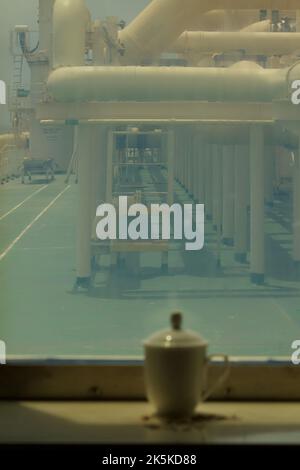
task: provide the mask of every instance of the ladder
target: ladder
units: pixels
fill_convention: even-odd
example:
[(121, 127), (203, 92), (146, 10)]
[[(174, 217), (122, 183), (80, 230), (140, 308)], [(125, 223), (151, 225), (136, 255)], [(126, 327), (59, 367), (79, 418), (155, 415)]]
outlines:
[(22, 54), (15, 54), (13, 57), (13, 73), (11, 89), (10, 98), (10, 103), (13, 108), (17, 108), (17, 104), (18, 92), (22, 85), (22, 80), (23, 64), (24, 58)]

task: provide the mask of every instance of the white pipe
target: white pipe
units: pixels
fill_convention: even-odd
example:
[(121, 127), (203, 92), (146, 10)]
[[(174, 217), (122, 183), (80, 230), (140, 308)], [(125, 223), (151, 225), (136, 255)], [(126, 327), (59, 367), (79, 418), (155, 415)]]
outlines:
[[(142, 62), (149, 63), (162, 52), (168, 48), (184, 30), (196, 20), (197, 16), (200, 18), (206, 12), (213, 9), (238, 10), (243, 10), (275, 9), (279, 10), (282, 5), (282, 0), (252, 0), (250, 9), (248, 0), (203, 0), (154, 0), (119, 34), (120, 42), (125, 46), (125, 53), (123, 59), (124, 63), (129, 64), (137, 64)], [(289, 0), (287, 7), (292, 10), (297, 8), (298, 4), (298, 0)]]
[(186, 28), (190, 21), (199, 9), (203, 2), (199, 2), (199, 0), (164, 0), (153, 0), (125, 29), (120, 32), (119, 36), (120, 42), (125, 48), (125, 53), (123, 59), (124, 63), (129, 64), (137, 64), (143, 62), (150, 62), (163, 51), (167, 49)]
[[(212, 10), (205, 12), (200, 15), (195, 17), (189, 24), (189, 30), (214, 31), (235, 31), (240, 30), (258, 22), (259, 18), (259, 10), (243, 10), (236, 9), (232, 10)], [(264, 21), (259, 22), (263, 23)]]
[(262, 20), (264, 21), (259, 21), (249, 25), (241, 29), (240, 31), (245, 32), (270, 32), (271, 30), (271, 21), (269, 20)]
[(264, 143), (263, 126), (260, 124), (250, 124), (250, 190), (251, 194), (250, 211), (251, 216), (250, 229), (250, 246), (251, 264), (250, 268), (251, 272), (251, 279), (254, 284), (264, 284), (265, 266), (265, 241), (264, 218)]
[[(266, 21), (261, 21), (251, 24), (244, 28), (240, 29), (240, 31), (247, 32), (270, 32), (271, 28), (271, 24), (270, 20), (264, 20)], [(210, 67), (214, 66), (214, 62), (212, 54), (207, 53), (203, 54), (203, 58), (197, 63), (198, 67)], [(194, 51), (188, 51), (188, 49), (184, 52), (189, 56), (195, 56), (196, 52)], [(185, 34), (184, 32), (183, 35), (179, 37), (179, 42), (182, 42)], [(220, 30), (228, 31), (222, 27), (217, 29), (220, 34)], [(236, 30), (236, 28), (230, 28), (230, 30)], [(176, 42), (174, 47), (176, 48)], [(216, 52), (221, 52), (219, 51), (213, 51)], [(246, 11), (243, 12), (246, 13)]]
[(234, 236), (235, 256), (235, 261), (242, 263), (246, 263), (247, 259), (248, 243), (248, 216), (247, 211), (248, 205), (249, 183), (249, 146), (245, 145), (239, 145), (235, 147), (235, 211), (234, 215), (235, 221), (235, 232)]
[(249, 54), (278, 55), (287, 55), (293, 52), (300, 50), (300, 33), (294, 33), (284, 32), (280, 33), (264, 32), (207, 32), (187, 31), (181, 35), (172, 48), (175, 53), (187, 53), (191, 52), (204, 53), (225, 52), (237, 50), (242, 50)]
[(53, 31), (54, 35), (53, 40), (53, 64), (54, 68), (65, 66), (76, 66), (84, 64), (86, 33), (90, 20), (90, 16), (85, 4), (85, 0), (56, 0), (55, 3), (53, 13)]
[(227, 68), (169, 67), (65, 67), (52, 72), (48, 80), (48, 88), (55, 100), (63, 102), (102, 101), (147, 101), (192, 100), (223, 101), (252, 101), (267, 102), (286, 94), (286, 69), (264, 69), (255, 63), (244, 61)]

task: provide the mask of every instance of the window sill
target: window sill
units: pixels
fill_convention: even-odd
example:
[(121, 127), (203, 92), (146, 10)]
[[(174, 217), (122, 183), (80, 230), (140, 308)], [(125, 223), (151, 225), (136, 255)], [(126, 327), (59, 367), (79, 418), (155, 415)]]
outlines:
[(168, 426), (163, 424), (154, 426), (144, 417), (151, 415), (152, 409), (146, 402), (35, 402), (28, 401), (22, 402), (9, 402), (1, 401), (0, 406), (0, 444), (7, 444), (111, 444), (130, 444), (134, 443), (147, 444), (261, 444), (295, 444), (300, 442), (300, 409), (299, 404), (288, 403), (218, 402), (202, 404), (199, 408), (199, 412), (217, 416), (216, 418), (197, 422), (197, 425), (187, 426)]

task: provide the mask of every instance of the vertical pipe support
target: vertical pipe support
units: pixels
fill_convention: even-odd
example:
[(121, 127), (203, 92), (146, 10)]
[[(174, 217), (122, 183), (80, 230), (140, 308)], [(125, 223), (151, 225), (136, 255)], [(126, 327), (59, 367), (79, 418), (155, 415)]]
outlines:
[(216, 230), (221, 230), (222, 220), (222, 151), (221, 153), (222, 147), (219, 145), (213, 143), (212, 153), (213, 151), (213, 175), (212, 173), (213, 179), (213, 225)]
[(205, 207), (206, 219), (211, 221), (212, 217), (213, 208), (212, 197), (212, 185), (213, 187), (212, 178), (212, 162), (213, 158), (212, 149), (212, 145), (207, 143), (205, 153), (205, 162), (204, 160), (205, 166)]
[(253, 284), (261, 285), (264, 283), (265, 273), (265, 240), (264, 217), (264, 127), (260, 124), (251, 124), (250, 127), (250, 210), (250, 238), (251, 280)]
[(92, 167), (92, 145), (93, 131), (92, 127), (88, 125), (80, 124), (78, 130), (78, 200), (77, 255), (77, 286), (82, 287), (88, 287), (91, 279), (91, 184), (93, 168)]
[(222, 225), (223, 239), (223, 243), (228, 246), (234, 246), (234, 177), (234, 146), (230, 145), (224, 145), (223, 147), (222, 170), (223, 168), (223, 221)]
[(248, 206), (249, 184), (249, 147), (245, 145), (237, 145), (235, 149), (235, 233), (234, 237), (235, 243), (235, 260), (240, 263), (246, 263), (247, 259), (248, 243)]

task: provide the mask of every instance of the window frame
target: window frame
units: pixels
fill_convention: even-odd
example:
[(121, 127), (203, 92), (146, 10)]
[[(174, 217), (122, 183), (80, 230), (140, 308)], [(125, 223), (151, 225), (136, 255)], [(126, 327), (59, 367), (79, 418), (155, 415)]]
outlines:
[[(146, 396), (144, 380), (144, 367), (142, 358), (128, 359), (98, 357), (90, 358), (64, 358), (49, 360), (34, 358), (17, 358), (9, 359), (6, 365), (0, 367), (0, 400), (131, 400), (145, 400)], [(300, 366), (294, 366), (288, 358), (280, 358), (230, 357), (230, 372), (227, 382), (216, 391), (209, 400), (227, 401), (236, 400), (254, 401), (259, 400), (296, 401), (300, 399)], [(209, 367), (208, 380), (208, 387), (216, 380), (224, 370), (225, 365), (220, 359), (214, 359)]]

